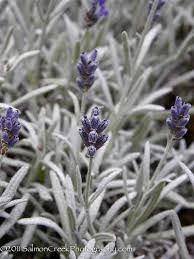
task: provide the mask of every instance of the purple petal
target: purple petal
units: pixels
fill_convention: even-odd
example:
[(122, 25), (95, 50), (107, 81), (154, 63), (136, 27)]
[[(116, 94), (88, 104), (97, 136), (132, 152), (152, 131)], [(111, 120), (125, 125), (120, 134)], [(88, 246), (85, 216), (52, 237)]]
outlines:
[(19, 110), (15, 110), (14, 112), (14, 116), (12, 116), (16, 119), (18, 119), (20, 114), (20, 111)]
[(97, 131), (97, 133), (100, 133), (104, 131), (107, 127), (109, 123), (109, 121), (105, 119), (103, 120), (102, 120), (98, 126)]
[(166, 123), (168, 127), (170, 130), (174, 130), (176, 127), (173, 122), (171, 118), (167, 118), (166, 121)]
[(93, 158), (95, 156), (96, 152), (96, 148), (92, 145), (88, 147), (88, 149), (87, 156), (91, 158)]
[(175, 102), (175, 106), (179, 108), (183, 107), (182, 106), (182, 104), (183, 102), (181, 97), (177, 96)]
[(100, 5), (104, 5), (106, 2), (106, 0), (98, 0), (99, 4)]
[(183, 104), (182, 109), (181, 107), (180, 114), (183, 116), (187, 116), (189, 111), (191, 107), (191, 104)]
[(83, 65), (82, 64), (78, 64), (77, 67), (78, 72), (81, 76), (85, 76), (86, 74), (84, 68), (83, 70)]
[(11, 108), (10, 106), (7, 110), (6, 114), (6, 118), (12, 118), (14, 113), (13, 110), (12, 106)]
[(179, 115), (176, 107), (174, 106), (172, 107), (171, 108), (171, 115), (173, 120), (178, 120), (179, 119)]
[(84, 82), (79, 79), (76, 80), (77, 84), (82, 91), (84, 87), (83, 83)]
[(96, 149), (98, 149), (102, 147), (108, 139), (108, 136), (104, 134), (103, 134), (99, 136), (97, 140), (95, 145)]
[(85, 146), (89, 146), (88, 138), (88, 134), (82, 129), (80, 127), (79, 132), (79, 133)]
[(89, 133), (91, 129), (91, 125), (89, 120), (86, 115), (84, 115), (81, 120), (83, 127), (87, 134), (88, 133)]
[(105, 7), (101, 7), (99, 12), (99, 16), (106, 16), (104, 17), (108, 16), (109, 12), (108, 11)]
[(16, 136), (14, 136), (10, 141), (9, 139), (8, 145), (9, 147), (13, 147), (19, 140), (20, 139)]
[(2, 140), (7, 143), (9, 142), (9, 136), (7, 132), (5, 131), (3, 131), (2, 134)]
[(188, 114), (188, 117), (185, 117), (181, 119), (177, 122), (177, 127), (185, 127), (188, 122), (189, 122), (190, 117)]
[(90, 58), (93, 62), (95, 62), (97, 57), (97, 53), (98, 53), (96, 49), (92, 51)]
[(185, 128), (183, 128), (175, 134), (175, 138), (178, 139), (180, 139), (186, 134), (188, 130)]
[(83, 52), (80, 56), (81, 61), (86, 67), (88, 64), (88, 59), (87, 54)]
[(16, 123), (18, 124), (13, 125), (12, 130), (12, 134), (14, 135), (18, 135), (21, 128), (21, 124), (20, 123)]
[(84, 80), (85, 85), (89, 87), (91, 87), (93, 84), (96, 78), (94, 75), (92, 75), (90, 76)]
[(91, 114), (91, 116), (95, 115), (93, 116), (99, 116), (100, 115), (100, 111), (98, 107), (97, 106), (93, 108)]
[(88, 134), (88, 140), (90, 143), (94, 143), (95, 144), (97, 140), (98, 136), (97, 132), (94, 130), (92, 131)]
[(7, 119), (5, 122), (5, 128), (10, 131), (12, 130), (12, 123), (11, 119)]
[(93, 74), (96, 70), (97, 69), (97, 65), (95, 64), (91, 64), (90, 66), (89, 64), (87, 71), (88, 69), (87, 73), (88, 71), (88, 74)]
[(100, 120), (99, 116), (97, 116), (93, 115), (91, 118), (91, 125), (92, 129), (97, 129), (97, 128), (99, 124)]

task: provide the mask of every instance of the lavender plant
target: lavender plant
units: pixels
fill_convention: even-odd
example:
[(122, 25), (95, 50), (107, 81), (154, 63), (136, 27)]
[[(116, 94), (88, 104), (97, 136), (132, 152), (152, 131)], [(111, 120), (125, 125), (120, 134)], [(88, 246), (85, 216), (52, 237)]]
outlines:
[[(137, 258), (177, 258), (193, 258), (193, 245), (191, 239), (194, 234), (193, 221), (193, 193), (194, 189), (193, 164), (194, 149), (193, 140), (193, 50), (194, 4), (192, 0), (178, 1), (122, 1), (86, 1), (57, 0), (39, 1), (2, 1), (0, 3), (0, 60), (1, 110), (1, 153), (3, 154), (0, 183), (1, 189), (0, 204), (1, 212), (0, 239), (1, 247), (18, 247), (20, 252), (0, 250), (0, 258), (26, 258), (95, 259), (116, 258), (120, 259)], [(101, 119), (99, 107), (103, 107), (103, 114), (106, 119)], [(15, 108), (21, 111), (20, 118)], [(108, 129), (108, 135), (104, 133)]]

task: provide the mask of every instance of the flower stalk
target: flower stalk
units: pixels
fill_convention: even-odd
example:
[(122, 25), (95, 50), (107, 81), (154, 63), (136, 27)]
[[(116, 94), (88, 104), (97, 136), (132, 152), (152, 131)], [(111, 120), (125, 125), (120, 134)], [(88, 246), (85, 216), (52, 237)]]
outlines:
[(90, 215), (89, 206), (89, 201), (90, 191), (92, 183), (92, 167), (93, 159), (94, 158), (90, 157), (89, 162), (87, 176), (86, 182), (85, 199), (85, 205), (86, 217), (88, 222), (89, 230), (90, 230), (92, 234), (94, 234), (94, 230), (92, 224), (92, 223)]

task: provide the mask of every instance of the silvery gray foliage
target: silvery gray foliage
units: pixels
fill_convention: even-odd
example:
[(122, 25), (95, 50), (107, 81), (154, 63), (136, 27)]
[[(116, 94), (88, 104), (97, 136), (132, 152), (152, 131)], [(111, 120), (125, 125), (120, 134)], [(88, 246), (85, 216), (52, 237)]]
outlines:
[[(101, 18), (89, 29), (85, 29), (84, 16), (90, 6), (87, 0), (77, 1), (67, 0), (9, 1), (1, 0), (0, 5), (0, 73), (1, 99), (0, 108), (1, 116), (10, 105), (21, 111), (20, 121), (21, 125), (20, 141), (1, 159), (0, 196), (0, 212), (1, 220), (0, 231), (1, 245), (25, 247), (40, 244), (45, 247), (54, 247), (75, 246), (68, 253), (58, 252), (61, 259), (101, 259), (116, 258), (120, 259), (137, 258), (180, 258), (187, 259), (193, 256), (184, 238), (194, 235), (194, 225), (182, 226), (177, 215), (182, 209), (194, 209), (193, 195), (194, 181), (193, 170), (194, 142), (189, 143), (183, 138), (174, 145), (166, 143), (169, 131), (164, 123), (171, 112), (163, 106), (170, 108), (174, 103), (176, 94), (181, 96), (184, 101), (193, 104), (192, 94), (194, 73), (193, 66), (194, 15), (193, 15), (194, 1), (167, 0), (156, 22), (154, 18), (160, 0), (152, 1), (152, 7), (149, 11), (149, 0), (138, 1), (110, 0), (105, 2), (110, 15)], [(89, 162), (86, 148), (82, 147), (78, 130), (81, 116), (90, 114), (95, 105), (101, 108), (103, 117), (111, 121), (108, 129), (109, 141), (94, 155), (91, 173), (92, 178), (87, 209), (85, 203), (86, 173)], [(76, 85), (77, 67), (81, 52), (90, 53), (95, 48), (98, 52), (98, 68), (95, 67), (95, 81), (91, 89), (84, 95)], [(14, 258), (14, 252), (1, 252), (0, 259)], [(194, 110), (191, 106), (191, 124)], [(40, 258), (38, 251), (33, 258)], [(126, 248), (135, 248), (128, 253)], [(168, 96), (174, 96), (173, 100)]]

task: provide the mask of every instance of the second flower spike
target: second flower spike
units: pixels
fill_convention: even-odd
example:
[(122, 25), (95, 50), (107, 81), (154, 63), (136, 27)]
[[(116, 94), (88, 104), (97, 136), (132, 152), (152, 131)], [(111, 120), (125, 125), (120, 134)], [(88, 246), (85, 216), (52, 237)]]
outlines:
[(84, 92), (89, 90), (93, 84), (96, 78), (95, 77), (95, 72), (97, 68), (97, 60), (96, 62), (97, 56), (97, 50), (95, 49), (90, 53), (82, 52), (80, 56), (80, 61), (77, 66), (78, 76), (79, 74), (78, 80), (77, 78), (77, 83), (80, 89)]
[(108, 139), (108, 136), (104, 133), (103, 132), (108, 126), (109, 122), (105, 119), (101, 120), (100, 115), (100, 111), (98, 107), (94, 107), (92, 110), (90, 118), (89, 118), (85, 115), (83, 116), (81, 120), (82, 124), (83, 127), (79, 129), (79, 132), (82, 139), (83, 143), (87, 148), (88, 152), (87, 151), (87, 156), (93, 158), (95, 155), (97, 150), (103, 146)]
[(191, 107), (191, 105), (183, 102), (181, 97), (177, 96), (175, 102), (174, 106), (171, 107), (171, 115), (166, 121), (167, 125), (170, 130), (171, 134), (173, 135), (174, 139), (180, 139), (186, 134), (187, 130), (185, 127), (187, 123), (188, 123), (190, 118), (189, 111)]

